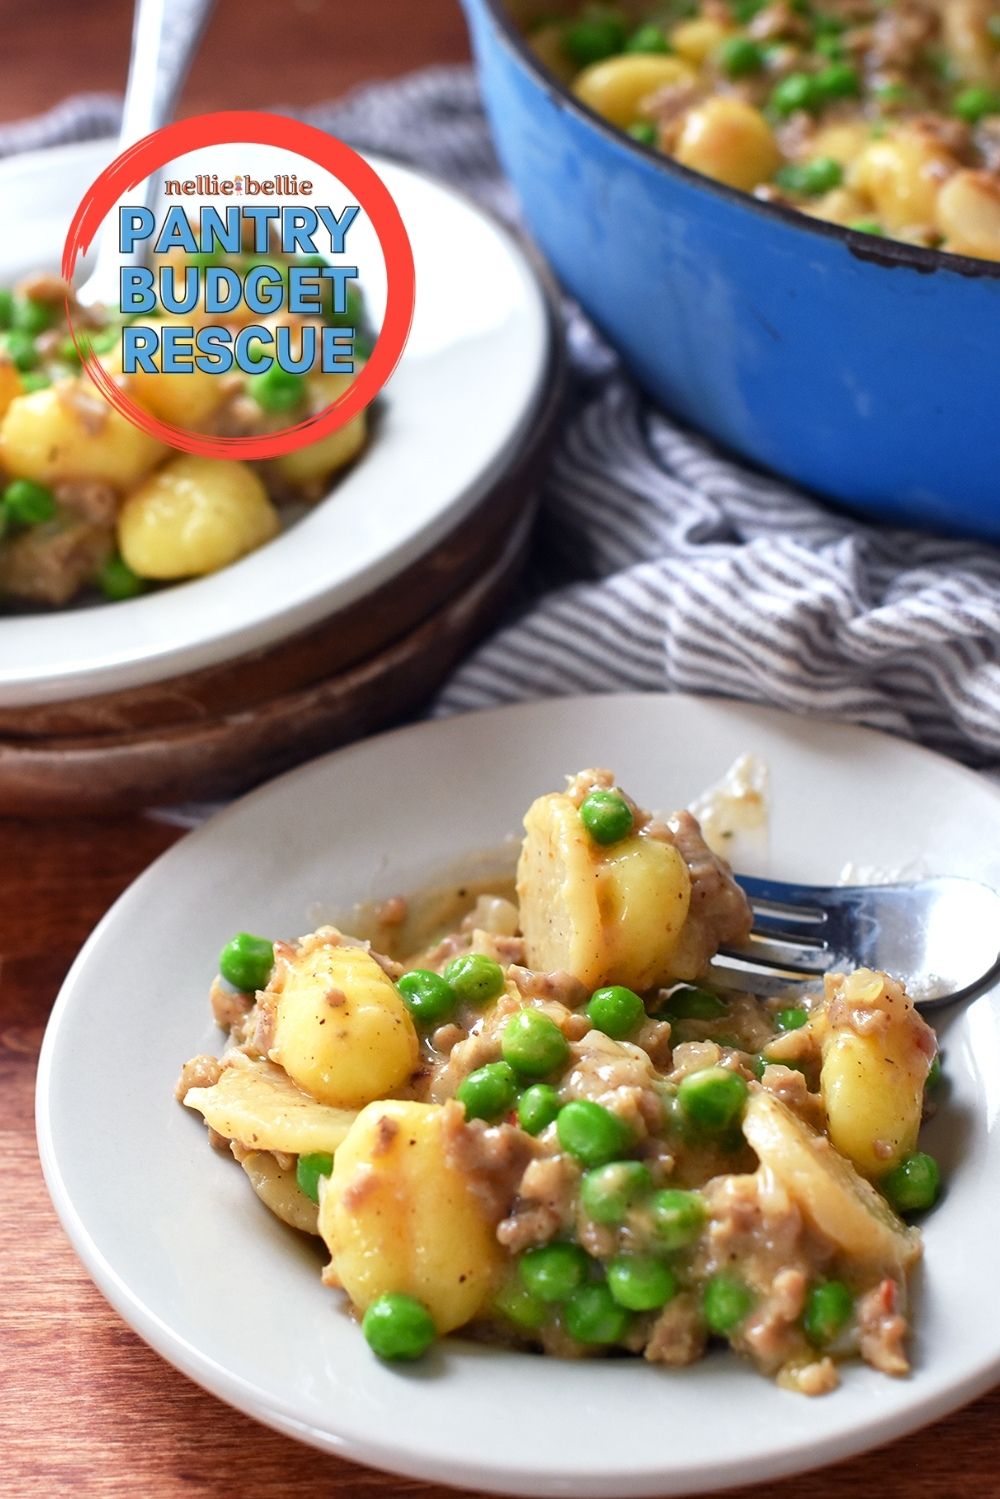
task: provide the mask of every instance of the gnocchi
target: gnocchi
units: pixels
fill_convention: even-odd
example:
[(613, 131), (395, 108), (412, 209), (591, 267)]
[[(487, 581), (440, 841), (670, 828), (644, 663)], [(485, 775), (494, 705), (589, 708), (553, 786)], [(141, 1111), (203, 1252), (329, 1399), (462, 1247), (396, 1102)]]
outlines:
[(236, 1156), (260, 1200), (288, 1226), (321, 1236), (330, 1257), (321, 1280), (344, 1294), (374, 1354), (387, 1359), (418, 1357), (436, 1337), (461, 1328), (483, 1339), (575, 1356), (613, 1350), (676, 1366), (698, 1358), (713, 1335), (788, 1388), (819, 1395), (837, 1385), (837, 1363), (856, 1354), (887, 1375), (907, 1372), (907, 1275), (922, 1253), (921, 1231), (905, 1217), (934, 1205), (940, 1172), (917, 1140), (936, 1042), (899, 982), (867, 970), (835, 975), (806, 997), (766, 999), (722, 988), (704, 969), (719, 948), (745, 939), (751, 922), (747, 898), (689, 810), (660, 819), (638, 805), (605, 769), (585, 769), (528, 807), (515, 886), (466, 884), (451, 898), (439, 890), (412, 904), (395, 895), (375, 924), (382, 954), (328, 925), (292, 943), (242, 933), (223, 949), (220, 966), (238, 993), (232, 1005), (221, 974), (212, 987), (213, 1011), (231, 1030), (222, 1060), (200, 1055), (184, 1066), (177, 1094)]
[(494, 1287), (503, 1258), (494, 1233), (496, 1225), (464, 1173), (448, 1161), (444, 1108), (429, 1104), (391, 1099), (367, 1105), (336, 1155), (333, 1173), (321, 1196), (319, 1227), (331, 1255), (333, 1273), (358, 1308), (364, 1311), (380, 1294), (390, 1291), (411, 1295), (429, 1308), (439, 1334), (463, 1326), (478, 1314)]
[(418, 1064), (418, 1040), (412, 1020), (398, 992), (380, 966), (363, 948), (345, 945), (321, 945), (294, 959), (285, 972), (277, 1005), (274, 1041), (270, 1054), (298, 1085), (326, 1104), (357, 1108), (402, 1086)]
[(117, 519), (117, 539), (122, 558), (138, 575), (161, 580), (177, 579), (210, 573), (230, 564), (275, 536), (279, 529), (278, 515), (259, 476), (247, 463), (182, 454), (168, 461), (128, 495)]
[[(354, 374), (324, 376), (317, 351), (312, 367), (298, 374), (268, 362), (257, 370), (203, 370), (185, 355), (184, 338), (177, 353), (183, 367), (169, 371), (140, 368), (124, 375), (121, 317), (75, 303), (72, 291), (59, 276), (31, 275), (0, 299), (0, 608), (11, 609), (24, 602), (57, 606), (94, 591), (113, 601), (134, 597), (148, 587), (215, 572), (271, 540), (280, 528), (280, 506), (314, 504), (328, 492), (332, 475), (359, 456), (369, 437), (363, 410), (338, 431), (254, 467), (227, 458), (186, 458), (118, 413), (80, 367), (87, 347), (108, 376), (138, 407), (163, 424), (224, 439), (260, 437), (314, 415), (339, 396)], [(317, 316), (307, 320), (289, 313), (261, 318), (261, 341), (288, 336), (291, 358), (308, 359), (296, 331), (308, 324), (312, 349), (321, 350), (333, 324), (340, 357), (352, 355), (355, 371), (363, 367), (366, 336), (364, 298), (352, 282), (343, 312), (335, 310), (332, 293), (317, 298)], [(203, 296), (190, 315), (159, 318), (153, 332), (160, 335), (219, 320), (206, 312)], [(204, 272), (177, 246), (165, 258), (182, 282)], [(227, 333), (256, 315), (241, 301), (240, 310), (223, 321)], [(243, 251), (220, 257), (237, 274), (248, 269)], [(276, 267), (294, 263), (274, 250)]]
[(614, 125), (707, 177), (846, 228), (987, 259), (997, 259), (996, 195), (1000, 190), (1000, 49), (995, 5), (985, 0), (826, 0), (823, 7), (792, 5), (776, 0), (727, 7), (714, 0), (694, 0), (682, 17), (649, 3), (603, 11), (597, 21), (591, 8), (580, 0), (573, 10), (527, 33), (548, 66), (582, 100)]

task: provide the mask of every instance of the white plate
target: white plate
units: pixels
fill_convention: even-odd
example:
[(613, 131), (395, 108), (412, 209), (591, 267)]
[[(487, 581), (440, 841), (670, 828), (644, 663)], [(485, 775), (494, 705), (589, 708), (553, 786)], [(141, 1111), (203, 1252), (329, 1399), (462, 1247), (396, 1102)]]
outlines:
[[(274, 642), (353, 602), (424, 553), (474, 507), (517, 447), (541, 395), (551, 336), (544, 294), (523, 253), (506, 232), (446, 186), (387, 159), (369, 156), (399, 207), (413, 246), (417, 286), (416, 311), (407, 351), (384, 393), (376, 438), (328, 499), (273, 542), (219, 573), (120, 604), (0, 618), (0, 707), (34, 704), (144, 684), (198, 669)], [(104, 141), (20, 157), (0, 166), (0, 219), (8, 228), (0, 243), (0, 285), (40, 265), (57, 265), (68, 223), (86, 186), (114, 153)], [(386, 292), (380, 259), (374, 253), (359, 260), (374, 324), (380, 324)], [(359, 219), (352, 251), (374, 242), (369, 225)], [(240, 160), (251, 172), (260, 148), (240, 148)]]
[(1000, 1022), (992, 995), (951, 1016), (947, 1036), (948, 1103), (926, 1133), (947, 1177), (947, 1196), (926, 1227), (926, 1259), (916, 1299), (915, 1374), (900, 1382), (852, 1365), (839, 1392), (815, 1401), (782, 1391), (729, 1355), (674, 1372), (630, 1360), (565, 1363), (449, 1339), (424, 1363), (404, 1370), (380, 1365), (318, 1277), (319, 1257), (267, 1213), (232, 1162), (209, 1149), (202, 1124), (171, 1097), (180, 1062), (220, 1041), (208, 1018), (207, 993), (219, 947), (237, 929), (295, 936), (356, 899), (411, 890), (453, 866), (457, 852), (495, 848), (514, 831), (531, 798), (580, 766), (608, 763), (640, 800), (666, 809), (684, 803), (748, 749), (769, 761), (773, 778), (772, 875), (832, 881), (847, 861), (882, 866), (925, 861), (938, 871), (1000, 881), (1000, 796), (990, 785), (941, 758), (867, 730), (807, 721), (750, 706), (681, 697), (611, 696), (540, 703), (401, 730), (307, 765), (237, 803), (161, 858), (117, 903), (81, 952), (56, 1005), (43, 1046), (38, 1083), (38, 1131), (46, 1178), (61, 1219), (90, 1273), (117, 1310), (161, 1354), (209, 1390), (266, 1423), (339, 1455), (422, 1478), (531, 1495), (624, 1496), (691, 1493), (803, 1470), (896, 1437), (972, 1398), (1000, 1376), (1000, 1325), (989, 1315), (1000, 1235)]

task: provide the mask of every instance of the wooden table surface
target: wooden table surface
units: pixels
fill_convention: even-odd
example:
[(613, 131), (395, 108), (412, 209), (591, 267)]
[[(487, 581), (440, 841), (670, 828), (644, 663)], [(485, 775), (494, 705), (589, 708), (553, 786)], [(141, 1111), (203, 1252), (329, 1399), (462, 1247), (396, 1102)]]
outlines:
[[(0, 1263), (4, 1272), (0, 1309), (0, 1494), (16, 1499), (60, 1499), (60, 1495), (271, 1499), (298, 1494), (364, 1499), (390, 1494), (445, 1495), (433, 1486), (380, 1475), (319, 1454), (256, 1425), (210, 1398), (158, 1359), (110, 1310), (78, 1264), (53, 1214), (39, 1174), (32, 1123), (35, 1063), (48, 1011), (74, 954), (94, 924), (124, 887), (178, 835), (175, 830), (150, 818), (101, 822), (0, 822)], [(332, 0), (221, 0), (183, 103), (184, 113), (222, 107), (315, 102), (367, 78), (391, 76), (426, 62), (462, 59), (467, 48), (455, 0), (376, 0), (357, 6)], [(744, 1493), (781, 1499), (949, 1499), (1000, 1496), (1000, 1391), (918, 1435), (836, 1468)], [(120, 0), (50, 0), (40, 7), (3, 0), (4, 62), (0, 117), (13, 118), (46, 108), (75, 88), (117, 88), (127, 57), (128, 5)], [(997, 1315), (987, 1300), (983, 1315)]]

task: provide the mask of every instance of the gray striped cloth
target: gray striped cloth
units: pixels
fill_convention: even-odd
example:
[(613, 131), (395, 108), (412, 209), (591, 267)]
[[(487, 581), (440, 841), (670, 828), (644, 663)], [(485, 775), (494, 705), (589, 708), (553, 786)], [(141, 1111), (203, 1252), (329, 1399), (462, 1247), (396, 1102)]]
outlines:
[[(983, 545), (864, 525), (771, 478), (736, 464), (645, 400), (575, 305), (564, 307), (571, 359), (571, 407), (543, 488), (538, 544), (525, 588), (507, 624), (467, 659), (444, 688), (432, 710), (439, 715), (531, 698), (626, 688), (724, 694), (808, 714), (865, 723), (924, 742), (973, 764), (1000, 769), (1000, 551)], [(304, 117), (361, 146), (409, 159), (468, 191), (515, 225), (516, 205), (500, 174), (469, 69), (440, 67), (355, 92), (339, 104), (307, 112)], [(43, 117), (0, 128), (0, 153), (110, 134), (117, 128), (119, 101), (100, 94), (74, 98)]]

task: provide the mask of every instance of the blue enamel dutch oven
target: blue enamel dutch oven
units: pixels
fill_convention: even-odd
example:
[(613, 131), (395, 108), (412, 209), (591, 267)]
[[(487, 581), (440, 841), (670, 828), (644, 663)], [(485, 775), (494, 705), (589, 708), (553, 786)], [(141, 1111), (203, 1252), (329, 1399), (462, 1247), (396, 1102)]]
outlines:
[(875, 239), (764, 203), (700, 176), (622, 135), (581, 104), (532, 56), (501, 0), (464, 0), (487, 111), (499, 155), (520, 196), (528, 226), (562, 282), (622, 355), (641, 383), (664, 407), (747, 458), (851, 508), (883, 520), (1000, 540), (1000, 265)]

